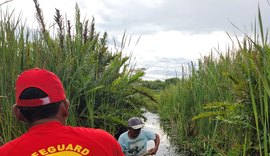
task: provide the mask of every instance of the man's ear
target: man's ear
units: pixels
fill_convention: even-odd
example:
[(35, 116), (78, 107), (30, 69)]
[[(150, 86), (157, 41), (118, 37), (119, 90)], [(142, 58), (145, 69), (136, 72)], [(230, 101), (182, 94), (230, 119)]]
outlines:
[(64, 112), (66, 116), (66, 118), (69, 114), (69, 106), (70, 104), (68, 100), (65, 100), (62, 102), (64, 107)]
[(23, 115), (21, 114), (20, 109), (17, 104), (14, 104), (13, 107), (13, 112), (17, 120), (21, 121), (25, 121), (25, 119)]
[(69, 101), (65, 100), (61, 102), (60, 105), (59, 112), (58, 113), (58, 117), (61, 117), (59, 118), (62, 123), (65, 124), (66, 122), (67, 116), (68, 118), (69, 113), (68, 108), (69, 110)]
[(69, 109), (69, 107), (70, 103), (67, 99), (63, 101), (67, 110)]

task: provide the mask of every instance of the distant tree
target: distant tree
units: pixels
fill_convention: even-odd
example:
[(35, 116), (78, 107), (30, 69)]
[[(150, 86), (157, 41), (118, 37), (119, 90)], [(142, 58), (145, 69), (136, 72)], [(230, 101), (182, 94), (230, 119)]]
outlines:
[(180, 80), (180, 79), (176, 77), (172, 78), (170, 78), (165, 80), (165, 84), (168, 85), (172, 84), (176, 84), (181, 81)]
[(153, 90), (155, 90), (159, 91), (165, 88), (166, 85), (165, 82), (164, 82), (160, 80), (142, 80), (142, 84), (143, 86)]

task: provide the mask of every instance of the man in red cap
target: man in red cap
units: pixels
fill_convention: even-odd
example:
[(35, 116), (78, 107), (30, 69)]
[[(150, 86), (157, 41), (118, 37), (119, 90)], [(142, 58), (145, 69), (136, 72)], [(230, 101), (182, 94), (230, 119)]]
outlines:
[(65, 126), (68, 115), (69, 102), (67, 101), (64, 89), (61, 80), (53, 73), (46, 70), (35, 68), (36, 69), (31, 69), (24, 72), (19, 76), (16, 82), (16, 104), (14, 104), (13, 109), (15, 115), (18, 120), (26, 123), (29, 128), (28, 132), (0, 147), (0, 155), (3, 156), (76, 156), (122, 156), (121, 148), (116, 139), (106, 131), (99, 129)]

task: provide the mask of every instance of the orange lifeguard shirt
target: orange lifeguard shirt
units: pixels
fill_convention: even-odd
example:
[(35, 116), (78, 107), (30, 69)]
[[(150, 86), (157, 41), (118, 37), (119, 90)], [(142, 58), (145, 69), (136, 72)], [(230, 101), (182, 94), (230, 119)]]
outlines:
[(0, 156), (123, 156), (120, 146), (114, 137), (104, 130), (98, 129), (78, 127), (65, 126), (58, 122), (53, 121), (43, 124), (34, 126), (30, 128), (28, 132), (17, 138), (0, 147)]

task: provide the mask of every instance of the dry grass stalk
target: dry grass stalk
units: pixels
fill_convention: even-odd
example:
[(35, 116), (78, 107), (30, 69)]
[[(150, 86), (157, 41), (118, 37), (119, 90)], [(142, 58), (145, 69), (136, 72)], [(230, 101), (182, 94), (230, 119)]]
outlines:
[(54, 9), (56, 10), (56, 16), (55, 14), (54, 19), (58, 26), (58, 32), (59, 42), (61, 49), (65, 48), (63, 47), (64, 39), (64, 32), (63, 19), (62, 15), (61, 15), (59, 10), (58, 9)]
[(41, 26), (42, 33), (45, 33), (46, 31), (45, 23), (44, 20), (43, 13), (41, 9), (37, 0), (33, 0), (35, 5), (36, 11), (37, 11), (36, 14), (37, 17), (36, 17), (38, 21)]

